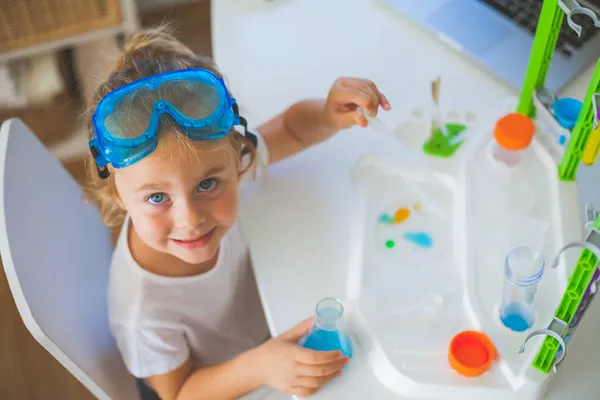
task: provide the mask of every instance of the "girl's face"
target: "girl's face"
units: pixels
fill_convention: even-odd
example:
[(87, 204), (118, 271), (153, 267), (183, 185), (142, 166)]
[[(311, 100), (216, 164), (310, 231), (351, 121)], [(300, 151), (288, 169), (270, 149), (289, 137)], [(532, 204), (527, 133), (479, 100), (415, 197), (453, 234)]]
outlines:
[(115, 171), (115, 183), (123, 207), (128, 213), (136, 233), (147, 246), (157, 251), (171, 255), (191, 264), (198, 264), (206, 262), (216, 256), (220, 241), (236, 220), (238, 211), (238, 165), (235, 159), (234, 153), (225, 140), (217, 142), (194, 142), (188, 145), (193, 148), (184, 150), (186, 156), (172, 157), (171, 154), (182, 150), (181, 144), (173, 146), (168, 142), (182, 141), (172, 135), (164, 136), (154, 152), (131, 166)]

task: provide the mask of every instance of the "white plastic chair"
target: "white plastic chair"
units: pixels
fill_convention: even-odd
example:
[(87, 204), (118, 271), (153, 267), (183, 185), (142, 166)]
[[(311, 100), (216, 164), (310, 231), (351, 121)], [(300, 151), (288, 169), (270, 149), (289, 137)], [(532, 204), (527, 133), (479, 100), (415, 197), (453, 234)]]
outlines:
[(48, 152), (33, 133), (18, 119), (4, 121), (0, 129), (0, 254), (11, 291), (22, 319), (33, 337), (93, 394), (99, 399), (128, 400), (139, 398), (134, 379), (126, 370), (109, 329), (107, 313), (107, 289), (111, 251), (111, 235), (100, 220), (96, 208), (82, 203), (80, 187), (52, 154)]

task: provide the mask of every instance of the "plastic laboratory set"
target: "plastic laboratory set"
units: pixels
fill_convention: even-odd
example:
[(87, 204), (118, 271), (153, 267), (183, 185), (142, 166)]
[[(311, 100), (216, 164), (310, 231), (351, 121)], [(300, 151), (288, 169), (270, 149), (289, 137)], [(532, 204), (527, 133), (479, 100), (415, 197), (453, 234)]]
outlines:
[(600, 59), (583, 101), (560, 97), (543, 86), (564, 18), (577, 33), (582, 30), (571, 18), (578, 13), (593, 19), (600, 29), (599, 17), (573, 0), (544, 0), (519, 101), (499, 111), (474, 131), (468, 115), (458, 122), (440, 112), (439, 93), (442, 86), (440, 78), (431, 83), (431, 110), (393, 131), (378, 119), (369, 117), (370, 127), (385, 136), (394, 157), (365, 154), (351, 170), (357, 190), (346, 299), (324, 298), (317, 305), (314, 326), (301, 345), (318, 350), (339, 350), (351, 357), (361, 352), (382, 385), (400, 396), (437, 399), (537, 400), (546, 397), (548, 384), (568, 355), (569, 343), (595, 294), (600, 277), (600, 216), (588, 203), (585, 207), (586, 224), (582, 224), (575, 178), (579, 164), (593, 165), (600, 149)]

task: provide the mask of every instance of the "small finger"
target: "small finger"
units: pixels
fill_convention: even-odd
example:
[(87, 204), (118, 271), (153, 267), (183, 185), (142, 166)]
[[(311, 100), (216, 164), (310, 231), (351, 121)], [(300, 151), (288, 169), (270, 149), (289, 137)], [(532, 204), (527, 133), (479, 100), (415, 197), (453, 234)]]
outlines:
[(317, 351), (309, 349), (304, 348), (300, 348), (296, 355), (296, 362), (303, 364), (325, 364), (340, 360), (344, 358), (344, 356), (342, 352), (338, 350), (332, 351)]
[(368, 114), (372, 116), (376, 115), (379, 103), (379, 99), (374, 93), (370, 91), (368, 87), (347, 87), (346, 89), (348, 93), (352, 93), (351, 98), (355, 100), (355, 104), (363, 107)]
[(368, 126), (368, 121), (366, 117), (362, 114), (358, 112), (357, 111), (356, 119), (356, 123), (363, 128)]
[(368, 92), (372, 97), (376, 99), (375, 110), (379, 104), (387, 111), (392, 108), (387, 98), (378, 88), (374, 82), (366, 79), (351, 78), (347, 78), (342, 81), (342, 83), (350, 87), (360, 88), (364, 91)]
[(307, 397), (312, 395), (317, 392), (318, 388), (310, 388), (299, 386), (293, 386), (289, 393), (290, 394), (301, 397)]
[(378, 91), (374, 83), (366, 79), (356, 78), (342, 78), (339, 83), (343, 86), (358, 88), (362, 89), (369, 92), (377, 93)]
[(350, 103), (363, 108), (369, 116), (376, 116), (379, 104), (379, 99), (376, 97), (359, 88), (350, 87), (346, 87), (345, 92), (346, 96), (342, 100), (343, 103)]
[(316, 377), (312, 376), (301, 376), (297, 378), (294, 383), (294, 386), (299, 386), (301, 387), (317, 389), (325, 385), (330, 381), (336, 377), (341, 376), (341, 371), (337, 371), (329, 375)]
[(379, 92), (375, 90), (366, 82), (359, 80), (352, 80), (348, 81), (345, 81), (344, 85), (347, 92), (351, 92), (356, 93), (357, 90), (362, 94), (364, 99), (362, 104), (356, 103), (361, 106), (367, 111), (370, 116), (376, 116), (380, 102)]
[(344, 358), (329, 363), (323, 364), (306, 364), (298, 363), (296, 371), (299, 376), (318, 377), (328, 376), (341, 370), (344, 366), (348, 364), (349, 360), (346, 356)]
[(295, 342), (299, 341), (302, 337), (306, 335), (313, 323), (313, 317), (306, 319), (292, 328), (278, 336), (283, 340)]
[(384, 94), (380, 92), (380, 104), (384, 110), (389, 111), (391, 108), (391, 106), (387, 98)]
[(386, 111), (392, 108), (386, 96), (382, 93), (374, 82), (369, 80), (361, 80), (373, 91), (374, 95), (378, 97), (379, 105), (381, 105)]

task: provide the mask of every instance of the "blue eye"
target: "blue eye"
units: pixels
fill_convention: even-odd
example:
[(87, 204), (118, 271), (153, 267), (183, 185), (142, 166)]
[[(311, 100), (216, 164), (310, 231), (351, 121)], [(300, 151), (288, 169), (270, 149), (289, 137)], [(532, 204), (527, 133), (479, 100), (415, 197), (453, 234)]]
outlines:
[(150, 195), (147, 200), (150, 204), (154, 204), (157, 205), (163, 203), (166, 199), (167, 198), (165, 194), (163, 193), (155, 193), (151, 195)]
[(213, 178), (209, 178), (200, 182), (198, 186), (198, 190), (202, 192), (206, 192), (212, 190), (216, 186), (217, 182), (217, 180)]

